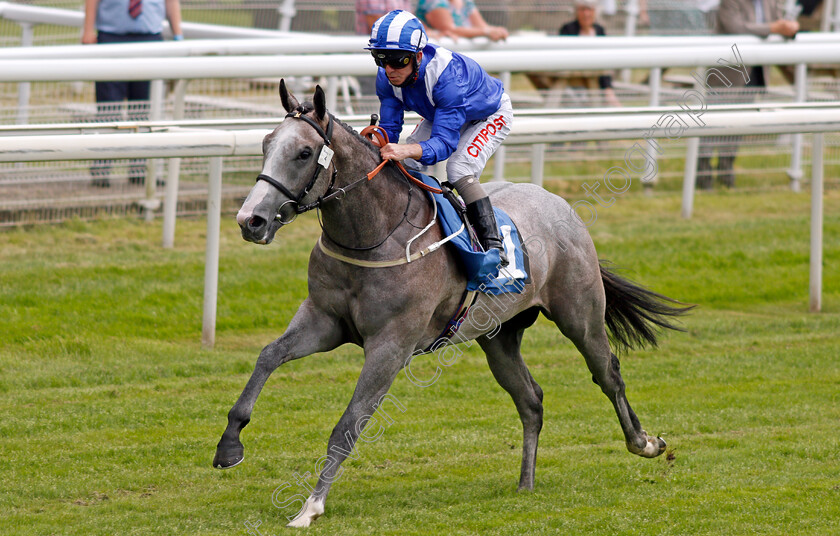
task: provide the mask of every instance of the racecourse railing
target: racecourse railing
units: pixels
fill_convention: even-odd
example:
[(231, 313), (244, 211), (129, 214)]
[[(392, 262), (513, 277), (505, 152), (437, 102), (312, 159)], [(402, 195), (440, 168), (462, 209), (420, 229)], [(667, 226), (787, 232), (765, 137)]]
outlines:
[[(799, 102), (806, 101), (807, 67), (809, 63), (840, 64), (840, 34), (803, 34), (801, 39), (784, 41), (763, 41), (751, 36), (672, 38), (644, 38), (639, 46), (627, 46), (626, 38), (545, 38), (518, 43), (512, 38), (510, 45), (488, 45), (490, 49), (464, 51), (492, 72), (499, 72), (508, 86), (511, 72), (582, 71), (635, 68), (650, 69), (650, 86), (649, 105), (654, 106), (660, 104), (662, 69), (676, 67), (699, 68), (695, 75), (698, 88), (710, 77), (749, 77), (746, 65), (796, 65), (795, 96)], [(0, 82), (20, 82), (19, 106), (24, 109), (29, 83), (37, 81), (155, 80), (152, 96), (151, 118), (162, 119), (163, 79), (184, 80), (207, 78), (247, 78), (329, 76), (336, 82), (327, 85), (328, 107), (337, 109), (338, 77), (374, 75), (375, 67), (366, 53), (241, 55), (247, 44), (230, 43), (232, 55), (176, 57), (140, 56), (127, 63), (122, 57), (85, 57), (100, 49), (105, 53), (157, 50), (159, 54), (202, 50), (206, 53), (225, 53), (223, 45), (191, 45), (186, 42), (149, 45), (100, 45), (96, 47), (61, 47), (66, 58), (25, 58), (26, 51), (10, 51), (8, 58), (20, 53), (19, 59), (0, 59)], [(789, 173), (792, 189), (798, 189), (802, 173), (801, 167), (802, 139), (797, 133), (794, 137)], [(183, 109), (183, 84), (179, 93), (176, 89), (176, 109)], [(294, 50), (300, 43), (285, 45), (275, 40), (270, 46)], [(538, 42), (552, 43), (555, 48), (541, 47), (536, 50), (527, 50), (526, 46), (538, 46)], [(336, 38), (335, 50), (346, 49), (345, 39)], [(588, 40), (590, 45), (585, 54), (578, 53)], [(331, 46), (330, 39), (323, 39), (325, 50)], [(705, 75), (702, 66), (715, 66)], [(662, 46), (669, 41), (683, 46)], [(17, 123), (28, 122), (22, 115)], [(565, 48), (570, 54), (558, 54)]]
[[(814, 133), (815, 156), (821, 154), (823, 132), (840, 131), (840, 103), (814, 106), (757, 105), (755, 110), (708, 107), (700, 100), (680, 108), (632, 113), (571, 114), (565, 118), (524, 117), (515, 123), (506, 144), (539, 144), (567, 141), (637, 139), (625, 154), (625, 165), (607, 169), (603, 178), (604, 189), (617, 195), (629, 189), (633, 179), (644, 182), (656, 175), (656, 161), (648, 156), (650, 148), (656, 148), (656, 140), (651, 131), (659, 128), (659, 137), (686, 137), (691, 139), (695, 161), (699, 136), (742, 135), (761, 133)], [(0, 162), (121, 158), (178, 158), (188, 156), (207, 156), (210, 160), (205, 280), (202, 343), (209, 348), (214, 344), (218, 272), (222, 169), (222, 158), (226, 156), (259, 155), (267, 128), (225, 131), (178, 127), (156, 132), (125, 134), (10, 136), (0, 138)], [(813, 312), (821, 308), (822, 264), (822, 156), (816, 156), (812, 168), (812, 197), (810, 275), (810, 305)], [(174, 205), (177, 189), (177, 173), (166, 182), (164, 244), (170, 246), (174, 231)], [(572, 204), (572, 209), (582, 225), (591, 225), (597, 217), (597, 205), (583, 198)], [(686, 167), (683, 191), (683, 217), (690, 217), (694, 191), (693, 164)]]

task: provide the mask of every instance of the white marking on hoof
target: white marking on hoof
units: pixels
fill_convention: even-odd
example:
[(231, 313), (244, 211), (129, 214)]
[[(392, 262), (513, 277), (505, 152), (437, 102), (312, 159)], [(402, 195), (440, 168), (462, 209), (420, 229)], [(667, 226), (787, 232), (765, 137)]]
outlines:
[(651, 437), (646, 434), (643, 430), (642, 432), (646, 438), (646, 443), (644, 448), (640, 449), (628, 441), (627, 446), (630, 452), (646, 458), (653, 458), (658, 456), (665, 451), (665, 441), (658, 437)]
[(659, 442), (657, 438), (648, 438), (647, 443), (644, 449), (641, 454), (641, 456), (651, 458), (658, 456), (661, 452), (659, 446)]
[(325, 513), (324, 510), (325, 501), (322, 499), (316, 499), (311, 495), (307, 500), (300, 512), (287, 526), (304, 528), (310, 526), (312, 522)]

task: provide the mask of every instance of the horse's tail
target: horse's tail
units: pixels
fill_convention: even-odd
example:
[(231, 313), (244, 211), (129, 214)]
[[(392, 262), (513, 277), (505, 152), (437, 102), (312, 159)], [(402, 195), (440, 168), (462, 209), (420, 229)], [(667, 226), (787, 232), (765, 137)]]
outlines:
[(658, 327), (681, 331), (686, 331), (671, 322), (668, 317), (678, 317), (685, 314), (696, 306), (688, 305), (640, 286), (620, 277), (605, 267), (602, 261), (599, 265), (606, 296), (605, 322), (612, 342), (621, 350), (642, 347), (648, 344), (656, 347)]

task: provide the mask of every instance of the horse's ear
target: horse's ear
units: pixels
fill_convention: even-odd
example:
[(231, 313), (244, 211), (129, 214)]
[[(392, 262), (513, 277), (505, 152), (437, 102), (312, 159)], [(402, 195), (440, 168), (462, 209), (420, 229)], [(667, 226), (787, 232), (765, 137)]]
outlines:
[(290, 113), (298, 107), (299, 103), (292, 93), (287, 90), (284, 79), (281, 79), (279, 87), (279, 92), (282, 104), (285, 110)]
[(318, 120), (323, 120), (326, 115), (326, 111), (325, 94), (320, 85), (316, 85), (314, 97), (315, 114)]

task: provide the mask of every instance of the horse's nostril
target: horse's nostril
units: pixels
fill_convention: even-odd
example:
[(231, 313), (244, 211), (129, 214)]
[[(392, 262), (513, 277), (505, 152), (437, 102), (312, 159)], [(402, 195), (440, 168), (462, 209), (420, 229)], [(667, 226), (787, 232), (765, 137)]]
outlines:
[(248, 226), (252, 229), (258, 229), (264, 226), (267, 221), (258, 216), (252, 216), (248, 221)]

